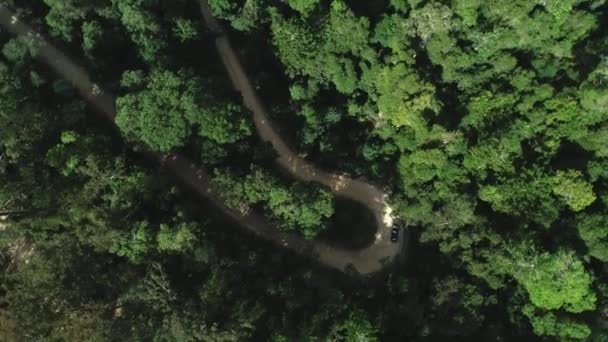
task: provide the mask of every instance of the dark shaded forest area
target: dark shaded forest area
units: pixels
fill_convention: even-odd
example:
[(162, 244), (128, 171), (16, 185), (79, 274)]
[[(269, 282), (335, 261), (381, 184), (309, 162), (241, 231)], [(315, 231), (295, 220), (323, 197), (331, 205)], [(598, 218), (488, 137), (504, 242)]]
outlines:
[(597, 0), (208, 0), (214, 15), (220, 19), (281, 134), (301, 156), (327, 170), (339, 170), (386, 188), (394, 216), (407, 227), (412, 240), (399, 261), (368, 277), (338, 272), (249, 234), (214, 205), (180, 183), (149, 154), (179, 152), (209, 170), (228, 207), (262, 214), (280, 230), (354, 249), (370, 244), (375, 226), (365, 208), (335, 196), (331, 190), (319, 184), (295, 180), (275, 165), (276, 152), (258, 136), (250, 112), (232, 85), (214, 43), (219, 33), (206, 27), (196, 0), (0, 0), (47, 40), (84, 67), (100, 86), (116, 95), (116, 125), (102, 118), (76, 90), (39, 60), (37, 37), (0, 32), (0, 341), (521, 341), (525, 340), (608, 342), (608, 2)]

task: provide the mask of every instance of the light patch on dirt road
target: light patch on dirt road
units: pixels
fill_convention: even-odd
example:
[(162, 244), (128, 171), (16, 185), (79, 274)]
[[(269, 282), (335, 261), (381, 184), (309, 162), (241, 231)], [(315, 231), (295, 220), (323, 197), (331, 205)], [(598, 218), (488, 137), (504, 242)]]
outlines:
[(394, 218), (392, 214), (393, 210), (386, 202), (386, 197), (388, 196), (385, 196), (384, 201), (385, 206), (384, 209), (383, 221), (386, 227), (390, 227), (392, 226), (394, 222)]

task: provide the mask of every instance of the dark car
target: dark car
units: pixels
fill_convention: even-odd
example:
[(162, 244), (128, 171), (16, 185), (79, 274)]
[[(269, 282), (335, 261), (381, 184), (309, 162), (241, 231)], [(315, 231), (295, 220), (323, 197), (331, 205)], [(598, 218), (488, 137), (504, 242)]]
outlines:
[(391, 234), (390, 239), (392, 242), (396, 242), (399, 240), (400, 228), (396, 226), (394, 226), (391, 230)]

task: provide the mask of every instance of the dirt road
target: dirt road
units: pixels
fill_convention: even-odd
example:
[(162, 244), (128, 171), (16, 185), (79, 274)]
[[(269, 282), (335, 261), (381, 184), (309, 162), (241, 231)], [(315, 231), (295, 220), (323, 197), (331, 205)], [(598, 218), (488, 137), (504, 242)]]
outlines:
[(315, 250), (323, 262), (338, 268), (343, 268), (350, 263), (361, 273), (369, 273), (382, 268), (383, 263), (395, 257), (400, 251), (402, 245), (390, 242), (390, 230), (393, 224), (392, 210), (386, 201), (388, 196), (375, 186), (363, 181), (349, 178), (345, 175), (333, 173), (329, 173), (319, 169), (299, 156), (292, 150), (273, 127), (266, 109), (256, 92), (220, 23), (213, 16), (208, 4), (208, 0), (198, 0), (204, 20), (209, 28), (218, 34), (216, 40), (216, 46), (235, 88), (241, 93), (246, 107), (251, 110), (258, 133), (263, 140), (270, 142), (278, 154), (277, 162), (299, 180), (318, 182), (332, 189), (335, 195), (362, 203), (373, 212), (378, 229), (374, 243), (367, 248), (355, 252), (343, 251), (319, 244)]
[[(305, 240), (300, 235), (283, 233), (278, 230), (263, 217), (253, 212), (246, 214), (230, 209), (224, 204), (220, 195), (210, 182), (211, 178), (206, 171), (197, 167), (185, 157), (177, 154), (155, 155), (180, 181), (211, 201), (229, 216), (240, 223), (247, 230), (278, 245), (302, 255), (316, 259), (324, 265), (343, 271), (351, 267), (361, 274), (368, 274), (379, 270), (399, 253), (402, 244), (394, 244), (389, 241), (389, 228), (392, 218), (383, 193), (369, 184), (338, 175), (322, 172), (295, 155), (272, 128), (266, 118), (265, 111), (250, 84), (226, 37), (221, 35), (217, 40), (219, 52), (228, 66), (236, 87), (243, 93), (246, 105), (254, 112), (254, 120), (259, 133), (262, 138), (271, 142), (279, 153), (279, 164), (288, 169), (298, 179), (316, 181), (332, 188), (335, 194), (361, 202), (373, 211), (379, 228), (374, 243), (367, 248), (355, 251), (342, 250), (318, 241)], [(116, 113), (114, 96), (93, 82), (86, 71), (67, 56), (53, 46), (19, 19), (12, 11), (0, 4), (0, 25), (15, 35), (26, 35), (37, 44), (37, 57), (61, 77), (69, 81), (94, 108), (110, 120), (114, 120)], [(220, 25), (211, 18), (210, 26)], [(206, 1), (201, 4), (206, 5)]]

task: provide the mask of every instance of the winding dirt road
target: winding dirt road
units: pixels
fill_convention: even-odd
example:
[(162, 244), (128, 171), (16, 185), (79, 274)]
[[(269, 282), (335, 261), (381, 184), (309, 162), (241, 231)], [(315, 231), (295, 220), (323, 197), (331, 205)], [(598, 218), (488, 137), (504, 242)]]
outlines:
[[(229, 208), (224, 204), (221, 194), (211, 184), (211, 178), (206, 171), (197, 167), (185, 157), (177, 154), (155, 155), (180, 181), (208, 199), (243, 227), (254, 234), (299, 254), (313, 258), (325, 265), (342, 271), (353, 270), (363, 275), (379, 271), (399, 254), (407, 235), (403, 236), (400, 243), (390, 243), (390, 227), (392, 223), (391, 209), (386, 202), (386, 194), (370, 184), (341, 175), (328, 173), (318, 169), (295, 154), (272, 127), (267, 118), (266, 111), (250, 83), (227, 37), (223, 33), (216, 38), (217, 49), (227, 68), (234, 85), (242, 94), (246, 105), (252, 112), (256, 127), (262, 139), (270, 142), (277, 151), (279, 156), (277, 162), (295, 177), (301, 180), (318, 182), (331, 188), (335, 195), (340, 196), (363, 203), (373, 212), (378, 229), (375, 241), (368, 247), (358, 250), (346, 250), (334, 247), (322, 242), (306, 240), (298, 235), (281, 232), (262, 216), (252, 212), (245, 214)], [(116, 114), (115, 96), (93, 83), (87, 72), (16, 17), (12, 11), (0, 4), (0, 25), (16, 35), (25, 35), (38, 43), (37, 57), (60, 76), (72, 83), (82, 96), (98, 111), (113, 122)], [(209, 27), (218, 32), (222, 32), (219, 23), (211, 16), (206, 0), (200, 0), (202, 12)]]
[(345, 262), (352, 264), (361, 273), (370, 273), (381, 268), (386, 261), (390, 261), (400, 252), (402, 244), (390, 242), (390, 231), (393, 224), (392, 210), (386, 201), (387, 195), (375, 186), (363, 181), (352, 179), (343, 174), (329, 173), (319, 169), (296, 154), (287, 144), (273, 127), (266, 110), (253, 87), (229, 40), (221, 25), (213, 16), (208, 4), (208, 0), (198, 0), (203, 17), (209, 29), (218, 34), (216, 41), (216, 46), (235, 88), (241, 93), (246, 107), (251, 110), (258, 133), (263, 140), (270, 142), (278, 154), (277, 162), (292, 175), (299, 180), (318, 182), (332, 189), (335, 195), (359, 202), (367, 207), (373, 212), (377, 227), (376, 239), (369, 247), (355, 251), (345, 251), (318, 244), (316, 250), (321, 260), (338, 268), (346, 267)]

